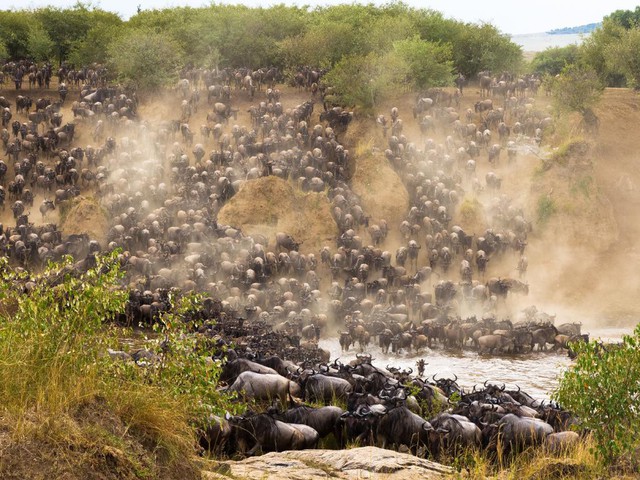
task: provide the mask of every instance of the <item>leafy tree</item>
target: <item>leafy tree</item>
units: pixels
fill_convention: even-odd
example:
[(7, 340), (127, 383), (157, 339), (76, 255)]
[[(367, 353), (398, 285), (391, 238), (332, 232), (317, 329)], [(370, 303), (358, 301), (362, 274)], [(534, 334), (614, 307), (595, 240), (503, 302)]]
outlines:
[(543, 75), (550, 75), (554, 76), (560, 73), (568, 65), (576, 63), (579, 57), (579, 48), (575, 43), (564, 47), (554, 47), (548, 48), (543, 51), (536, 54), (531, 62), (531, 68), (533, 72)]
[(30, 21), (30, 17), (26, 12), (10, 11), (0, 11), (0, 39), (4, 44), (7, 51), (8, 58), (15, 59), (27, 58), (30, 56), (28, 43), (29, 33), (31, 29)]
[(0, 62), (4, 62), (9, 56), (9, 53), (4, 41), (0, 40)]
[(177, 74), (181, 53), (179, 47), (168, 35), (148, 30), (139, 29), (127, 32), (113, 42), (108, 48), (109, 63), (119, 75), (122, 81), (130, 82), (137, 88), (143, 90), (154, 90), (177, 79)]
[(610, 14), (609, 16), (605, 17), (605, 21), (609, 20), (625, 29), (629, 29), (636, 28), (640, 26), (640, 6), (636, 6), (635, 10), (617, 10)]
[(340, 22), (323, 25), (312, 25), (305, 34), (298, 37), (291, 37), (283, 40), (280, 44), (281, 51), (289, 66), (308, 65), (328, 68), (336, 64), (346, 56), (355, 55), (356, 38), (358, 34), (348, 24)]
[(93, 8), (89, 5), (78, 2), (70, 9), (63, 9), (51, 7), (42, 8), (35, 11), (34, 16), (43, 26), (54, 43), (59, 62), (61, 62), (67, 58), (74, 44), (85, 39), (88, 31), (96, 25), (121, 24), (121, 20), (116, 14)]
[(354, 55), (343, 58), (325, 77), (325, 82), (333, 87), (335, 94), (335, 103), (357, 108), (366, 113), (372, 113), (382, 100), (395, 92), (401, 91), (406, 85), (406, 79), (409, 71), (407, 64), (392, 52), (382, 55), (373, 52), (366, 55)]
[(68, 58), (71, 63), (78, 66), (89, 65), (93, 63), (105, 64), (108, 60), (108, 50), (110, 45), (121, 33), (122, 27), (118, 25), (104, 24), (97, 24), (88, 31), (86, 37), (74, 43), (70, 50)]
[(522, 58), (522, 50), (520, 46), (512, 42), (509, 36), (501, 34), (493, 25), (484, 23), (480, 25), (466, 24), (461, 30), (459, 36), (453, 44), (454, 63), (456, 70), (462, 73), (468, 78), (474, 78), (480, 71), (487, 70), (495, 72), (508, 71), (515, 72), (521, 68)]
[(640, 427), (640, 411), (637, 407), (640, 403), (640, 323), (632, 335), (624, 336), (621, 344), (603, 347), (596, 342), (573, 344), (572, 347), (577, 354), (576, 363), (565, 372), (554, 395), (555, 399), (578, 416), (583, 426), (591, 431), (596, 443), (596, 451), (605, 463), (610, 464), (638, 446), (637, 432)]
[(412, 14), (412, 18), (422, 39), (433, 42), (448, 43), (454, 45), (460, 37), (462, 31), (465, 27), (465, 24), (455, 20), (445, 18), (441, 12), (427, 9), (420, 9)]
[(624, 86), (624, 74), (618, 71), (612, 70), (613, 64), (608, 58), (610, 46), (621, 41), (625, 29), (611, 20), (605, 19), (601, 27), (592, 32), (592, 34), (586, 38), (580, 48), (580, 56), (583, 63), (588, 66), (596, 72), (603, 83), (609, 86)]
[(564, 68), (561, 74), (556, 77), (549, 78), (551, 92), (553, 99), (554, 106), (558, 112), (567, 111), (580, 113), (585, 118), (592, 114), (592, 108), (596, 105), (600, 98), (604, 88), (595, 71), (587, 67), (573, 64)]
[(399, 57), (405, 61), (408, 66), (409, 72), (409, 78), (414, 88), (419, 89), (423, 89), (434, 86), (442, 86), (449, 85), (452, 80), (452, 72), (453, 66), (451, 49), (449, 45), (441, 45), (421, 40), (417, 35), (414, 38), (400, 41), (394, 43), (394, 48)]
[(41, 25), (37, 24), (30, 29), (28, 40), (28, 46), (31, 58), (37, 62), (46, 61), (51, 59), (55, 46), (45, 29)]
[(379, 17), (372, 19), (371, 23), (362, 34), (366, 41), (363, 44), (363, 49), (367, 52), (375, 52), (380, 53), (388, 51), (394, 48), (394, 42), (409, 39), (418, 34), (415, 24), (408, 14), (388, 15), (381, 14)]
[(640, 89), (640, 29), (636, 27), (624, 31), (619, 41), (610, 43), (605, 49), (606, 66), (609, 71), (617, 71), (624, 74), (627, 81), (627, 85), (636, 89)]

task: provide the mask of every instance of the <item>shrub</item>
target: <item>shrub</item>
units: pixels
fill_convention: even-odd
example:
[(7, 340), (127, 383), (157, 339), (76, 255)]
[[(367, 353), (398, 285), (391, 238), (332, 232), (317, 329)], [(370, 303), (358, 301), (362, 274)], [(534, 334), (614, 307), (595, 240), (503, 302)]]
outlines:
[[(0, 313), (0, 400), (4, 408), (14, 410), (45, 407), (49, 410), (64, 411), (73, 401), (74, 396), (80, 397), (97, 392), (98, 371), (104, 360), (104, 353), (114, 338), (102, 323), (124, 309), (127, 293), (116, 288), (120, 274), (116, 256), (100, 258), (97, 266), (81, 275), (73, 275), (73, 265), (69, 259), (58, 265), (52, 265), (41, 274), (30, 278), (27, 273), (10, 270), (4, 257), (0, 287), (0, 301), (3, 307)], [(22, 289), (29, 289), (29, 294), (25, 295)]]
[(604, 463), (611, 464), (637, 447), (638, 441), (636, 433), (640, 427), (640, 363), (640, 323), (632, 335), (624, 336), (621, 344), (604, 346), (597, 342), (572, 344), (572, 348), (577, 354), (576, 364), (565, 372), (554, 395), (555, 399), (578, 416), (583, 426), (591, 431), (595, 444), (595, 452)]
[(554, 201), (550, 196), (545, 194), (539, 197), (537, 205), (537, 217), (538, 223), (543, 224), (547, 222), (553, 215), (557, 210), (556, 205)]

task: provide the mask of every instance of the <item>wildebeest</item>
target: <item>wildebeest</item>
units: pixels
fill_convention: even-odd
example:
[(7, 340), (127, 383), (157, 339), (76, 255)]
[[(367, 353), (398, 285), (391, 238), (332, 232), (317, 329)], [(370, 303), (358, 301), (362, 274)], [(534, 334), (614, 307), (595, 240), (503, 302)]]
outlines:
[(283, 232), (278, 232), (276, 235), (276, 250), (279, 252), (284, 250), (287, 251), (298, 251), (299, 246), (304, 242), (296, 242), (291, 235)]
[(506, 414), (495, 424), (488, 427), (483, 430), (484, 441), (488, 449), (494, 451), (502, 446), (503, 451), (507, 455), (514, 453), (520, 452), (528, 447), (541, 444), (545, 441), (547, 436), (553, 432), (552, 426), (540, 419), (527, 417), (519, 417), (513, 414)]
[(487, 282), (487, 286), (490, 292), (500, 298), (505, 299), (510, 291), (520, 293), (527, 295), (529, 291), (528, 284), (516, 279), (508, 278), (492, 278)]
[(434, 430), (432, 426), (429, 422), (418, 415), (410, 411), (407, 407), (400, 406), (391, 409), (381, 416), (377, 426), (377, 440), (382, 448), (387, 448), (393, 446), (398, 447), (403, 444), (410, 448), (410, 449), (416, 455), (419, 447), (427, 447), (435, 438)]
[(435, 430), (436, 434), (436, 441), (431, 444), (431, 451), (432, 455), (436, 456), (443, 452), (450, 453), (454, 455), (458, 452), (470, 448), (481, 447), (482, 437), (480, 428), (464, 416), (446, 413), (442, 413), (433, 418), (429, 422)]
[(51, 211), (55, 210), (55, 205), (53, 201), (51, 200), (46, 200), (45, 198), (39, 208), (39, 210), (42, 215), (43, 220), (44, 220), (48, 212)]
[(279, 421), (267, 414), (259, 414), (254, 416), (237, 417), (228, 416), (228, 420), (232, 427), (232, 436), (237, 448), (237, 452), (250, 455), (260, 452), (276, 452), (288, 450), (297, 450), (316, 447), (319, 437), (318, 433), (310, 427), (293, 425)]
[(476, 342), (478, 346), (479, 352), (481, 354), (489, 353), (493, 354), (497, 351), (501, 353), (505, 353), (512, 352), (515, 346), (514, 338), (503, 335), (490, 334), (492, 335), (484, 335), (478, 338)]
[(338, 420), (344, 412), (341, 408), (334, 406), (327, 406), (318, 408), (314, 408), (306, 405), (299, 405), (290, 408), (283, 412), (272, 411), (272, 416), (278, 420), (289, 423), (298, 424), (303, 424), (311, 427), (318, 432), (320, 438), (323, 438), (332, 433), (340, 445), (342, 441), (342, 430), (339, 425)]
[(351, 383), (343, 378), (318, 374), (312, 374), (300, 381), (303, 387), (303, 399), (311, 401), (319, 401), (328, 404), (337, 399), (346, 401), (349, 395), (353, 390)]
[(226, 389), (228, 392), (235, 392), (248, 399), (261, 400), (269, 400), (280, 399), (281, 403), (285, 405), (289, 395), (300, 396), (300, 387), (294, 382), (278, 374), (262, 374), (249, 371), (245, 371), (238, 376), (235, 382)]
[(263, 374), (279, 374), (275, 370), (261, 364), (242, 358), (238, 358), (226, 362), (223, 366), (219, 380), (225, 382), (230, 385), (234, 383), (238, 376), (245, 371), (250, 371)]

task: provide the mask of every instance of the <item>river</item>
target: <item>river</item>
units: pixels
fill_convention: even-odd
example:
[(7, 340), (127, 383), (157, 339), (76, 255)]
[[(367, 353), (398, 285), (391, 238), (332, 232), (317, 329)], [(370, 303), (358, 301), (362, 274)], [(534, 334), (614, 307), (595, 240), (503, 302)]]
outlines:
[(539, 52), (551, 47), (564, 47), (574, 43), (579, 45), (589, 35), (581, 34), (559, 34), (537, 33), (533, 33), (531, 34), (519, 34), (511, 36), (511, 40), (522, 47), (524, 52)]
[[(424, 376), (430, 377), (435, 374), (439, 377), (450, 377), (457, 376), (459, 385), (469, 390), (475, 385), (480, 385), (486, 381), (499, 384), (506, 383), (508, 387), (518, 386), (538, 400), (548, 399), (558, 383), (558, 377), (572, 362), (565, 353), (535, 352), (524, 355), (502, 356), (480, 356), (474, 351), (468, 350), (453, 352), (440, 348), (426, 349), (419, 354), (414, 353), (397, 355), (390, 353), (386, 356), (376, 344), (365, 352), (371, 354), (375, 366), (384, 368), (388, 365), (400, 368), (412, 368), (416, 372), (416, 361), (423, 357), (427, 363)], [(320, 347), (330, 350), (332, 359), (339, 358), (341, 362), (346, 363), (356, 358), (357, 351), (353, 347), (346, 354), (342, 354), (337, 338), (320, 340)], [(614, 342), (620, 340), (623, 334), (631, 334), (631, 329), (610, 328), (590, 331), (592, 339), (600, 339), (604, 342)]]

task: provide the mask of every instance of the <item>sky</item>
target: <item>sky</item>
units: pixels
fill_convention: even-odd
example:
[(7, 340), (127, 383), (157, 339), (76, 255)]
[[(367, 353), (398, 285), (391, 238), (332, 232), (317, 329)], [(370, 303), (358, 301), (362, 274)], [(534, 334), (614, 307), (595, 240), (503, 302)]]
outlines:
[[(635, 9), (639, 2), (630, 0), (583, 0), (579, 2), (574, 0), (535, 0), (531, 1), (501, 0), (404, 0), (407, 4), (417, 8), (428, 8), (442, 12), (446, 17), (468, 22), (485, 22), (492, 23), (504, 33), (513, 34), (540, 33), (557, 28), (577, 26), (601, 21), (604, 16), (618, 9)], [(198, 7), (210, 4), (207, 0), (93, 0), (91, 4), (102, 9), (118, 13), (124, 20), (135, 14), (138, 4), (143, 9), (156, 9), (177, 6), (187, 6)], [(215, 3), (244, 4), (251, 7), (264, 6), (281, 3), (314, 6), (320, 5), (324, 6), (353, 2), (341, 0), (298, 0), (285, 2), (281, 0), (240, 0), (238, 1), (220, 1)], [(38, 0), (22, 1), (8, 0), (2, 8), (35, 8), (47, 5), (62, 7), (72, 6), (77, 0)], [(375, 0), (370, 3), (380, 4), (387, 2)]]

